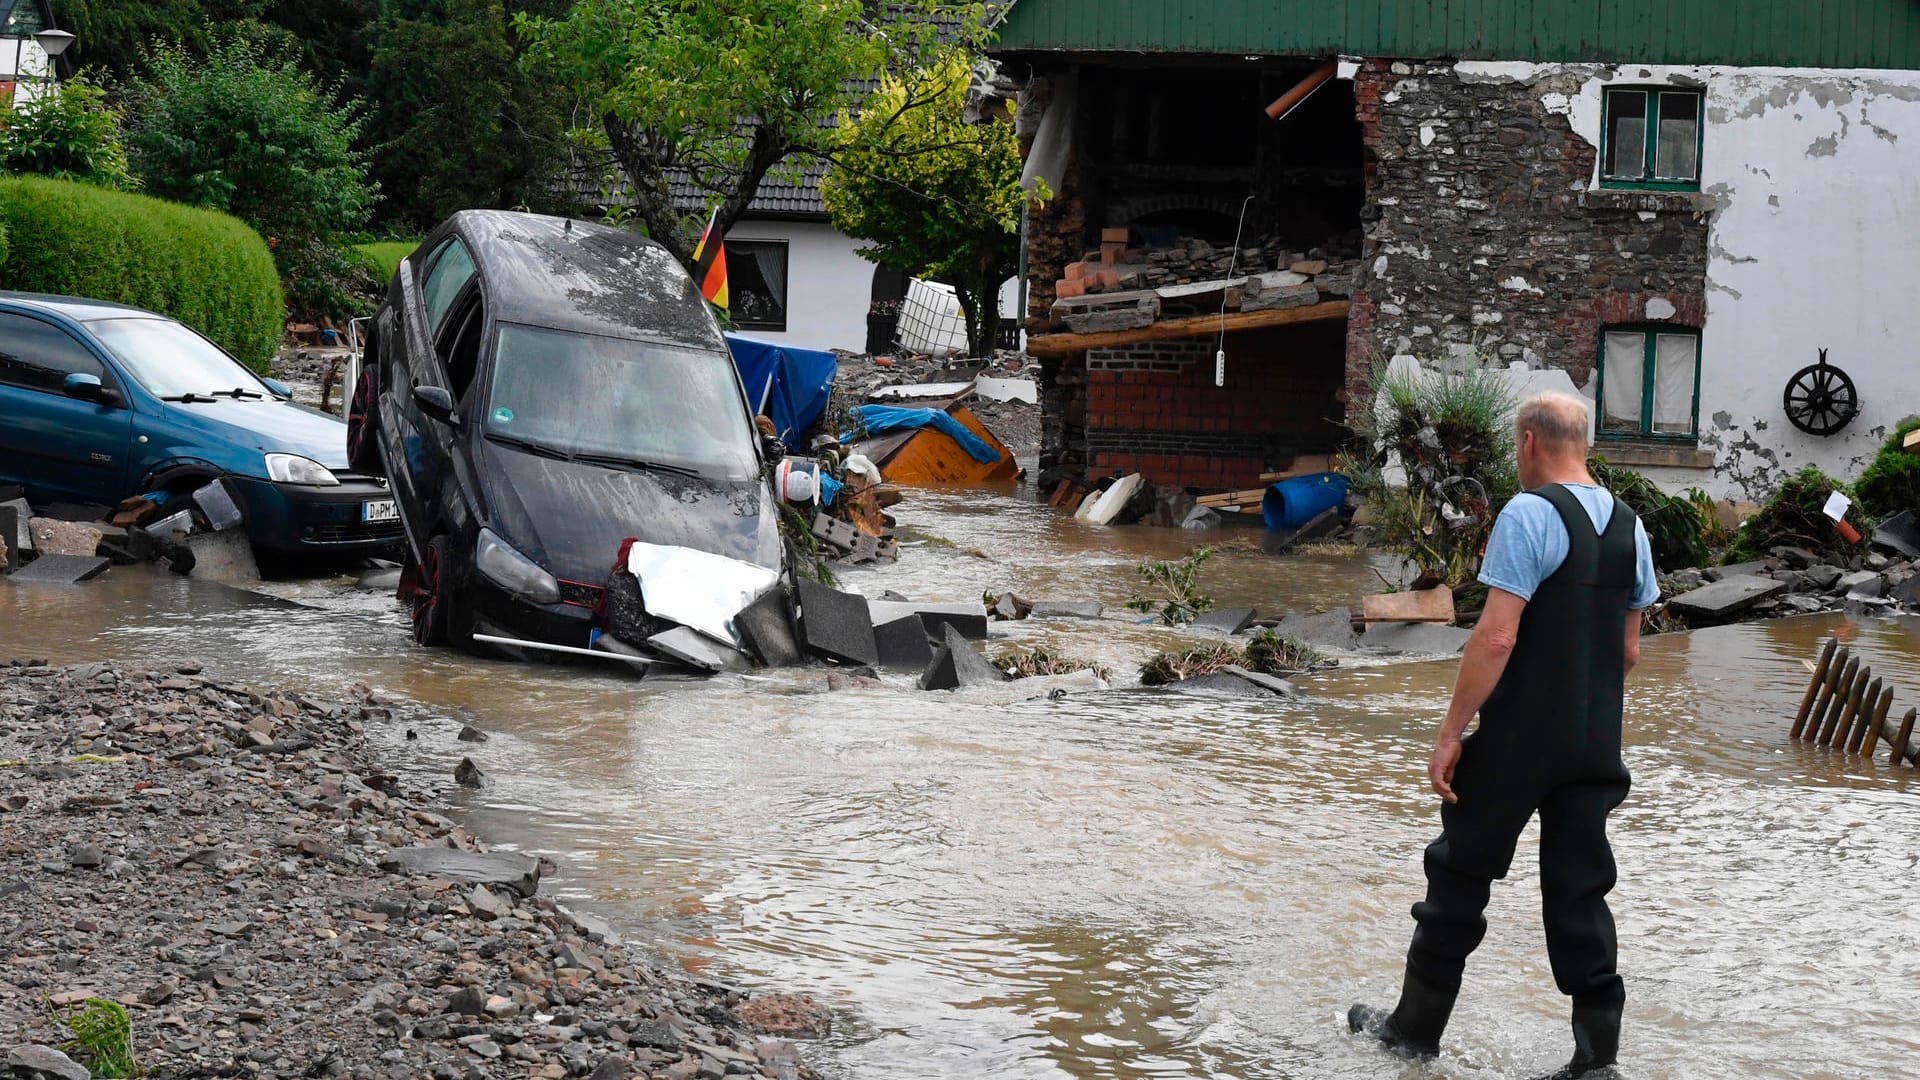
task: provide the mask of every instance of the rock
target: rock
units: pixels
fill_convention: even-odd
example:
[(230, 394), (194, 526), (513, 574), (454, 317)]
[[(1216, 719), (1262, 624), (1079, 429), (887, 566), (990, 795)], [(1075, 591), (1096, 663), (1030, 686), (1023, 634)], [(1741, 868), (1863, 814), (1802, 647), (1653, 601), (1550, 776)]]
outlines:
[(1808, 587), (1821, 591), (1831, 590), (1844, 574), (1841, 568), (1827, 564), (1813, 564), (1800, 571), (1800, 578)]
[(172, 998), (177, 989), (176, 984), (169, 980), (163, 980), (141, 992), (139, 999), (142, 1003), (152, 1006), (162, 1005)]
[(29, 529), (33, 548), (42, 555), (94, 556), (102, 537), (101, 530), (88, 525), (40, 517), (29, 520)]
[(1827, 610), (1827, 603), (1820, 598), (1803, 594), (1792, 594), (1780, 598), (1780, 603), (1800, 613), (1813, 613)]
[(1358, 644), (1358, 634), (1353, 630), (1351, 611), (1347, 608), (1337, 608), (1324, 613), (1312, 615), (1288, 615), (1279, 620), (1273, 630), (1277, 636), (1297, 638), (1310, 645), (1323, 649), (1350, 650)]
[(497, 896), (484, 885), (475, 885), (467, 897), (467, 906), (476, 916), (484, 921), (494, 921), (512, 916), (513, 904)]
[(489, 737), (486, 733), (470, 725), (463, 725), (457, 736), (457, 741), (465, 743), (483, 743), (488, 741)]
[(1902, 604), (1911, 606), (1920, 605), (1920, 574), (1909, 577), (1891, 589), (1889, 593), (1889, 598)]
[[(885, 684), (878, 677), (856, 674), (847, 670), (830, 670), (827, 676), (827, 688), (829, 692), (842, 692), (885, 688)], [(869, 671), (872, 669), (852, 669), (858, 671)]]
[(646, 639), (648, 647), (684, 665), (706, 673), (731, 672), (745, 672), (751, 670), (751, 663), (745, 655), (730, 647), (723, 645), (688, 627), (681, 626)]
[(1878, 525), (1872, 537), (1873, 543), (1908, 558), (1920, 557), (1920, 525), (1916, 525), (1914, 510), (1904, 510)]
[(627, 1080), (632, 1075), (627, 1063), (616, 1057), (608, 1056), (599, 1062), (588, 1076), (587, 1080)]
[(471, 758), (462, 758), (454, 771), (454, 778), (461, 786), (475, 789), (479, 789), (491, 786), (492, 781)]
[(1817, 555), (1805, 547), (1779, 546), (1772, 549), (1770, 554), (1781, 560), (1784, 565), (1791, 569), (1804, 569), (1818, 561)]
[(1249, 608), (1216, 610), (1205, 613), (1196, 618), (1192, 624), (1197, 629), (1219, 632), (1229, 636), (1240, 633), (1256, 618), (1256, 610)]
[(539, 860), (531, 856), (508, 852), (476, 853), (441, 847), (420, 846), (394, 849), (380, 860), (380, 868), (391, 873), (422, 877), (443, 877), (507, 888), (522, 897), (534, 896), (540, 875)]
[(1472, 633), (1466, 629), (1430, 623), (1382, 623), (1371, 626), (1360, 640), (1361, 647), (1370, 651), (1406, 654), (1445, 656), (1461, 652)]
[(1326, 272), (1328, 264), (1324, 259), (1314, 259), (1294, 262), (1289, 267), (1290, 272), (1307, 276), (1311, 276)]
[(922, 690), (951, 690), (1006, 682), (1008, 677), (977, 652), (965, 638), (951, 626), (942, 626), (943, 643), (923, 673), (919, 683)]
[(737, 1016), (750, 1026), (764, 1033), (786, 1038), (822, 1039), (831, 1035), (832, 1011), (809, 995), (771, 995), (749, 999), (735, 1010)]
[(1677, 589), (1691, 589), (1704, 583), (1704, 579), (1699, 568), (1683, 568), (1672, 573), (1668, 579), (1672, 586)]
[(64, 1054), (50, 1047), (23, 1043), (12, 1048), (8, 1055), (8, 1064), (14, 1080), (91, 1080), (90, 1070), (72, 1060)]
[(1835, 584), (1834, 591), (1840, 592), (1849, 596), (1880, 597), (1884, 591), (1885, 579), (1880, 573), (1870, 570), (1863, 570), (1843, 575)]
[(1043, 601), (1035, 602), (1030, 613), (1030, 618), (1073, 618), (1096, 619), (1102, 618), (1104, 614), (1104, 605), (1098, 602), (1086, 601)]
[(1004, 593), (997, 598), (992, 609), (992, 615), (1003, 621), (1017, 621), (1025, 619), (1031, 611), (1032, 605), (1013, 593)]
[(1707, 582), (1718, 582), (1732, 577), (1755, 576), (1769, 572), (1772, 568), (1772, 559), (1766, 559), (1703, 569), (1703, 576)]
[(1182, 520), (1180, 527), (1184, 529), (1203, 531), (1218, 528), (1222, 525), (1222, 518), (1219, 512), (1211, 507), (1195, 506)]
[(480, 1017), (485, 1015), (485, 1008), (488, 995), (481, 987), (467, 986), (454, 993), (443, 1012), (461, 1015)]
[(110, 559), (91, 556), (57, 555), (42, 555), (33, 562), (11, 574), (7, 579), (18, 584), (75, 584), (90, 580), (102, 573), (110, 566)]
[(79, 868), (97, 868), (105, 862), (105, 856), (101, 849), (93, 844), (81, 843), (70, 846), (67, 861), (71, 866)]
[(965, 638), (974, 641), (986, 641), (989, 635), (989, 623), (988, 614), (983, 603), (906, 603), (880, 600), (867, 602), (872, 622), (876, 625), (893, 621), (908, 614), (919, 614), (930, 637), (941, 638), (943, 627), (951, 626)]
[(874, 631), (880, 666), (886, 669), (924, 671), (933, 658), (933, 649), (923, 621), (916, 613), (876, 627)]
[(803, 579), (798, 585), (802, 643), (807, 652), (820, 658), (844, 664), (874, 666), (879, 662), (869, 601), (855, 594), (843, 592)]
[(1669, 610), (1712, 620), (1727, 618), (1762, 600), (1771, 598), (1785, 591), (1788, 582), (1746, 575), (1730, 575), (1717, 582), (1673, 598), (1669, 603)]
[(1312, 282), (1293, 285), (1281, 286), (1269, 289), (1264, 288), (1256, 295), (1249, 295), (1243, 298), (1240, 309), (1244, 312), (1302, 307), (1317, 303), (1320, 298), (1319, 290)]
[(795, 632), (789, 596), (785, 588), (776, 586), (760, 596), (734, 617), (734, 626), (749, 650), (765, 665), (771, 667), (785, 667), (799, 664), (803, 657)]

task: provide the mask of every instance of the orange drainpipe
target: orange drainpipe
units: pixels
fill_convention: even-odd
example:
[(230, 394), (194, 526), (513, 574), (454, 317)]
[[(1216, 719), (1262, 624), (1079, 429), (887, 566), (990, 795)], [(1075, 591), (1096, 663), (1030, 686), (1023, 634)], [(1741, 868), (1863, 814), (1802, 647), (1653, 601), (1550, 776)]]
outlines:
[(1338, 65), (1337, 60), (1329, 60), (1265, 109), (1266, 115), (1273, 120), (1281, 119), (1337, 74)]

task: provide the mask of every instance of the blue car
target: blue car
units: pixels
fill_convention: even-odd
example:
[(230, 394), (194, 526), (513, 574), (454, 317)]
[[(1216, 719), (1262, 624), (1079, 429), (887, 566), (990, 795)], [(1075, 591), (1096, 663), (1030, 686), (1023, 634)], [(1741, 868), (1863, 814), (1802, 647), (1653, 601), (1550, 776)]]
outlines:
[(175, 320), (137, 308), (94, 300), (0, 291), (0, 484), (24, 485), (32, 503), (115, 504), (129, 496), (156, 491), (184, 494), (218, 477), (231, 481), (255, 549), (267, 557), (389, 553), (401, 540), (401, 523), (385, 481), (348, 470), (343, 421), (292, 402), (284, 384), (261, 379), (205, 338)]

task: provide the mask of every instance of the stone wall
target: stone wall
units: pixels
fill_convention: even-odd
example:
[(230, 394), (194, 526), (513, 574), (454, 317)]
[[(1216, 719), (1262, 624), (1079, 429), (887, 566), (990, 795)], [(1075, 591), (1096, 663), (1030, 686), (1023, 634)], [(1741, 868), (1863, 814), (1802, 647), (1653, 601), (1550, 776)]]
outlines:
[(1580, 92), (1578, 75), (1544, 72), (1534, 82), (1465, 78), (1450, 65), (1367, 60), (1355, 72), (1356, 107), (1368, 153), (1367, 238), (1350, 320), (1346, 382), (1355, 401), (1372, 360), (1406, 353), (1432, 360), (1475, 355), (1566, 370), (1576, 385), (1587, 386), (1597, 363), (1602, 325), (1659, 320), (1696, 328), (1704, 324), (1708, 244), (1707, 205), (1698, 194), (1590, 191), (1597, 149), (1573, 132), (1567, 114), (1550, 106)]

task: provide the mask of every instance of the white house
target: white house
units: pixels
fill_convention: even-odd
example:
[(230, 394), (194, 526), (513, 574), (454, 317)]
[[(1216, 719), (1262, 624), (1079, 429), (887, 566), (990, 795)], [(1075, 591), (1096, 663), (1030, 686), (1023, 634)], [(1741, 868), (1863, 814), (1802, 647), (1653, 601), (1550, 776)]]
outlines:
[(56, 58), (72, 37), (59, 29), (47, 0), (0, 0), (0, 104), (24, 105), (51, 93), (64, 65)]

